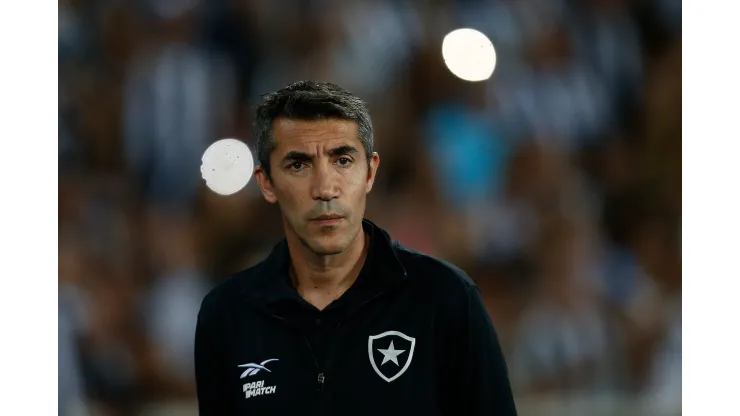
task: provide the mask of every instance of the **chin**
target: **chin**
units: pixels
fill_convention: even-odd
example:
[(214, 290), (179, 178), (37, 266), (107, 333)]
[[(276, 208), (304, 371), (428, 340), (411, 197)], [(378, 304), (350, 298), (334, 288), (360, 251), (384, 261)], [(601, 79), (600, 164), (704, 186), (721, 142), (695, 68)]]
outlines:
[(318, 238), (308, 242), (307, 246), (317, 255), (332, 255), (339, 254), (345, 251), (348, 245), (343, 241), (334, 238), (330, 239), (322, 238)]
[(341, 254), (346, 249), (339, 247), (314, 247), (316, 248), (312, 248), (312, 250), (316, 255), (323, 256), (327, 256)]
[(309, 248), (313, 252), (318, 255), (333, 255), (342, 253), (348, 248), (353, 239), (345, 230), (341, 230), (345, 232), (320, 233), (307, 236), (307, 238), (303, 240), (305, 246)]

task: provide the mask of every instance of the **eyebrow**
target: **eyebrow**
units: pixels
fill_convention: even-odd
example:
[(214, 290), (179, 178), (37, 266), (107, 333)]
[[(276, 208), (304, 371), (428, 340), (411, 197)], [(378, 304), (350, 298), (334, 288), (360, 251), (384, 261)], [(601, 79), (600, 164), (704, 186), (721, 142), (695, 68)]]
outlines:
[[(292, 161), (306, 162), (311, 160), (315, 155), (303, 152), (297, 151), (290, 151), (283, 157), (283, 162)], [(356, 147), (349, 145), (342, 145), (328, 150), (327, 155), (332, 156), (353, 154), (358, 152), (358, 149)]]
[(335, 148), (333, 148), (328, 151), (328, 155), (330, 156), (345, 155), (356, 153), (358, 152), (358, 149), (353, 146), (349, 145), (343, 145)]

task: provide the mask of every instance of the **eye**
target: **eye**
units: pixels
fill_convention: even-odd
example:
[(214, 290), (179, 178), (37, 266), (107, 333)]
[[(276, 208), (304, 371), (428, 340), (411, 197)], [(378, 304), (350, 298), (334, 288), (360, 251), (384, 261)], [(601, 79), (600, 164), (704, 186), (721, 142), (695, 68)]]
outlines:
[(306, 166), (301, 162), (300, 162), (297, 161), (292, 163), (288, 166), (290, 170), (295, 171), (300, 171)]
[(348, 167), (350, 164), (351, 166), (352, 161), (350, 158), (346, 157), (342, 157), (337, 160), (337, 162), (338, 164), (343, 167)]

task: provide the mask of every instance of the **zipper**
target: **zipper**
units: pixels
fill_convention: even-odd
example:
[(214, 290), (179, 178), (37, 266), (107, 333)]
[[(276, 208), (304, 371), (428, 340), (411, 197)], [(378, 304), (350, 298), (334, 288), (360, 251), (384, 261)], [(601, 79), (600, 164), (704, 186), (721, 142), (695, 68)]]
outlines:
[[(309, 350), (315, 366), (317, 373), (318, 390), (322, 395), (322, 405), (323, 403), (323, 394), (325, 382), (326, 378), (324, 373), (321, 369), (319, 365), (315, 354), (307, 337), (304, 334), (303, 338)], [(289, 321), (277, 315), (269, 315), (272, 317), (286, 323), (290, 326), (295, 327), (295, 325)]]
[(313, 348), (312, 348), (308, 338), (304, 336), (304, 340), (311, 354), (311, 356), (314, 362), (317, 373), (317, 389), (319, 396), (319, 414), (324, 414), (325, 404), (325, 396), (324, 392), (325, 380), (326, 378), (324, 373), (321, 369), (316, 358)]
[(325, 377), (323, 373), (319, 373), (317, 379), (317, 380), (319, 384), (319, 391), (322, 392), (323, 392), (323, 388), (325, 379)]
[(323, 392), (325, 377), (324, 373), (322, 372), (320, 368), (314, 352), (312, 348), (308, 339), (304, 335), (304, 339), (313, 359), (318, 375), (317, 379), (318, 383), (318, 391)]

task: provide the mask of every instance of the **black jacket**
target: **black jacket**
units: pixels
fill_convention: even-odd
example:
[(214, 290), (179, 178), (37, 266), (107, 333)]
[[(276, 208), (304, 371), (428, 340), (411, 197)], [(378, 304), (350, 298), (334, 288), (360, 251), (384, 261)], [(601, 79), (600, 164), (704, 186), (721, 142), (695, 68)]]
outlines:
[(230, 278), (213, 289), (203, 300), (198, 319), (195, 348), (197, 393), (201, 415), (459, 415), (515, 415), (516, 411), (503, 355), (495, 332), (475, 284), (463, 271), (448, 263), (414, 251), (392, 241), (386, 232), (365, 219), (362, 226), (371, 236), (367, 260), (355, 284), (340, 298), (321, 311), (304, 301), (291, 286), (288, 274), (288, 250), (284, 239), (264, 261)]

